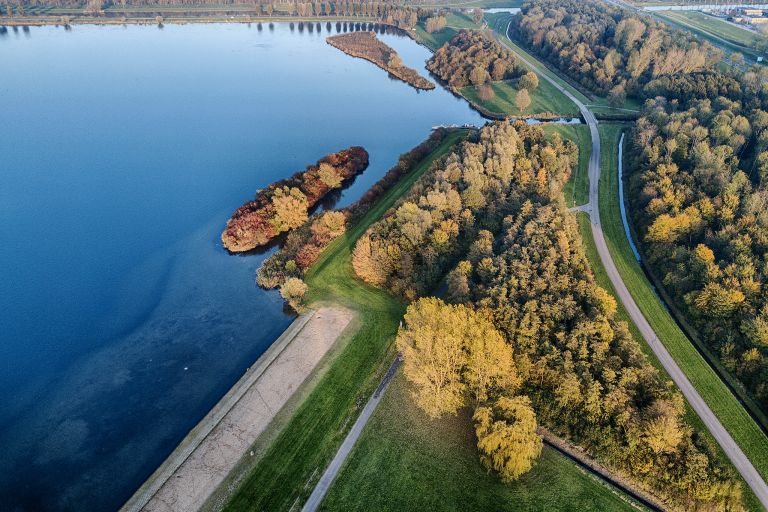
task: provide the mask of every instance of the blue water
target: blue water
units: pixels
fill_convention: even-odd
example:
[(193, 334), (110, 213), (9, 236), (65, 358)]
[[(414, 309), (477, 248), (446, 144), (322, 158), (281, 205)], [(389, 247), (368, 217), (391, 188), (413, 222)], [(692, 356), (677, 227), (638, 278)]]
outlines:
[[(340, 197), (339, 206), (353, 201), (397, 161), (397, 156), (426, 138), (432, 125), (483, 122), (469, 107), (444, 89), (418, 92), (367, 62), (347, 56), (325, 44), (326, 26), (318, 33), (278, 24), (274, 26), (208, 25), (46, 27), (0, 33), (0, 405), (0, 508), (7, 510), (114, 510), (120, 506), (291, 321), (277, 293), (258, 290), (253, 275), (264, 255), (230, 256), (220, 246), (219, 235), (229, 214), (263, 185), (302, 169), (326, 153), (361, 144), (370, 152), (371, 166)], [(407, 64), (423, 70), (428, 51), (406, 38), (386, 34), (382, 38), (399, 52)]]

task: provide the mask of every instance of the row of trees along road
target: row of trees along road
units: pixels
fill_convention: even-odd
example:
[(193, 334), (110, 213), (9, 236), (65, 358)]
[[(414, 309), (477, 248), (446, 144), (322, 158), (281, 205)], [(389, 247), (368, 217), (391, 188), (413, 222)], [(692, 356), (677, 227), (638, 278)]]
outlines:
[[(615, 320), (616, 302), (609, 293), (596, 285), (579, 237), (576, 221), (566, 210), (561, 189), (576, 161), (576, 147), (557, 138), (547, 143), (540, 128), (519, 124), (498, 123), (481, 129), (475, 140), (468, 142), (433, 166), (392, 210), (361, 237), (353, 253), (353, 266), (359, 278), (414, 301), (410, 306), (397, 342), (405, 357), (404, 374), (413, 384), (415, 401), (428, 415), (452, 414), (460, 407), (472, 407), (481, 462), (510, 481), (529, 469), (541, 449), (534, 430), (538, 422), (584, 448), (590, 454), (669, 501), (674, 507), (716, 510), (740, 506), (742, 489), (729, 468), (721, 466), (712, 455), (713, 448), (683, 419), (684, 399), (650, 364), (624, 324)], [(423, 299), (444, 280), (448, 284), (444, 300)]]

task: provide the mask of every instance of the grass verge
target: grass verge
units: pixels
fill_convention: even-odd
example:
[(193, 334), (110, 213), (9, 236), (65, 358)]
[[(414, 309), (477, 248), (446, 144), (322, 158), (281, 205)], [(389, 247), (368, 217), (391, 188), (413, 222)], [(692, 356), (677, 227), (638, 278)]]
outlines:
[(316, 386), (273, 442), (252, 472), (244, 480), (227, 505), (225, 510), (288, 510), (296, 503), (303, 503), (310, 493), (316, 481), (342, 441), (348, 429), (393, 356), (392, 343), (405, 308), (404, 304), (383, 291), (366, 285), (353, 276), (351, 265), (351, 252), (358, 237), (390, 208), (396, 201), (435, 160), (449, 151), (452, 146), (466, 135), (466, 130), (450, 133), (439, 147), (384, 195), (370, 211), (351, 229), (332, 243), (306, 276), (310, 289), (308, 300), (312, 303), (335, 302), (357, 310), (360, 326)]
[(589, 186), (588, 163), (591, 152), (591, 139), (588, 125), (543, 124), (543, 131), (549, 136), (555, 133), (559, 134), (564, 140), (570, 140), (577, 144), (579, 152), (579, 162), (577, 167), (564, 187), (563, 192), (567, 206), (572, 207), (586, 204), (589, 200)]

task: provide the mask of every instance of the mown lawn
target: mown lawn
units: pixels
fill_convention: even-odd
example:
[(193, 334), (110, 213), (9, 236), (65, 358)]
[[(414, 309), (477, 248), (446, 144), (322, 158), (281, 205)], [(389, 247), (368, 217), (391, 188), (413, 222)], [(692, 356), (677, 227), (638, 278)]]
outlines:
[(604, 124), (599, 126), (602, 145), (602, 170), (600, 182), (600, 212), (603, 230), (609, 250), (616, 265), (633, 298), (659, 338), (706, 402), (764, 478), (768, 477), (768, 439), (726, 386), (677, 325), (656, 294), (633, 254), (623, 228), (618, 201), (617, 157), (616, 150), (622, 126)]
[(531, 104), (525, 111), (521, 111), (515, 104), (515, 99), (518, 93), (516, 86), (509, 82), (493, 82), (489, 84), (494, 92), (494, 97), (489, 100), (480, 100), (478, 87), (473, 86), (467, 86), (461, 89), (460, 93), (468, 99), (495, 113), (514, 116), (533, 115), (549, 113), (565, 117), (574, 117), (580, 115), (576, 105), (546, 81), (541, 80), (538, 88), (530, 94)]
[(404, 304), (384, 291), (368, 286), (353, 277), (351, 265), (351, 253), (357, 238), (391, 206), (436, 159), (448, 152), (457, 141), (466, 136), (467, 130), (452, 132), (439, 147), (413, 171), (402, 179), (350, 230), (331, 244), (305, 278), (311, 289), (307, 301), (317, 304), (330, 301), (357, 310), (360, 328), (353, 334), (327, 372), (264, 454), (263, 458), (232, 497), (225, 510), (289, 510), (294, 502), (302, 503), (307, 497), (359, 412), (359, 405), (365, 402), (394, 355), (392, 343), (405, 308)]
[(441, 47), (453, 37), (458, 32), (455, 29), (447, 27), (441, 31), (430, 34), (424, 29), (423, 24), (419, 23), (416, 28), (417, 37), (429, 48), (433, 51), (435, 51)]
[(329, 511), (378, 511), (389, 510), (412, 511), (553, 511), (582, 510), (627, 511), (633, 509), (619, 494), (583, 471), (553, 450), (545, 448), (534, 469), (512, 485), (504, 485), (494, 476), (487, 473), (479, 463), (470, 412), (466, 410), (457, 416), (431, 420), (414, 405), (410, 395), (409, 385), (400, 371), (392, 383), (322, 505), (321, 509)]
[(570, 207), (586, 204), (589, 200), (589, 186), (588, 163), (591, 152), (591, 141), (589, 129), (590, 128), (586, 125), (543, 124), (543, 129), (546, 135), (551, 135), (557, 133), (565, 140), (570, 140), (577, 144), (579, 151), (579, 166), (573, 171), (569, 180), (564, 187), (563, 192), (567, 206)]

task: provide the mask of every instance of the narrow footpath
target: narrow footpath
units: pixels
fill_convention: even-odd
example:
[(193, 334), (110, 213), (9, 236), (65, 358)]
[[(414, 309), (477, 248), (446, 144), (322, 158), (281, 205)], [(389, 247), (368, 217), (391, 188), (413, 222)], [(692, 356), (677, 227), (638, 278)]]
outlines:
[(391, 365), (374, 393), (367, 403), (332, 460), (316, 485), (307, 501), (302, 508), (302, 512), (315, 512), (321, 503), (361, 434), (364, 428), (380, 401), (392, 378), (401, 364), (399, 355)]
[[(592, 147), (589, 163), (589, 203), (582, 209), (590, 215), (591, 226), (598, 253), (605, 269), (619, 297), (632, 320), (665, 369), (722, 448), (729, 459), (753, 491), (763, 506), (768, 510), (768, 486), (747, 457), (706, 403), (659, 339), (633, 299), (618, 270), (609, 251), (602, 229), (599, 208), (599, 182), (601, 170), (601, 146), (596, 116), (568, 90), (545, 73), (539, 73), (540, 77), (547, 81), (576, 104), (589, 127), (592, 140)], [(523, 55), (517, 55), (523, 62), (534, 70), (538, 68)], [(507, 25), (505, 36), (511, 41), (509, 35), (511, 22)]]

